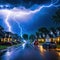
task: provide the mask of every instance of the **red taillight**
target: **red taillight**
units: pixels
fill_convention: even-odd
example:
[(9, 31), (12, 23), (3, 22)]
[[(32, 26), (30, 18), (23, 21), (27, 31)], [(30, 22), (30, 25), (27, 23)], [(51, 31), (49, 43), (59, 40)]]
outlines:
[(35, 40), (34, 45), (38, 45), (38, 41), (36, 41)]

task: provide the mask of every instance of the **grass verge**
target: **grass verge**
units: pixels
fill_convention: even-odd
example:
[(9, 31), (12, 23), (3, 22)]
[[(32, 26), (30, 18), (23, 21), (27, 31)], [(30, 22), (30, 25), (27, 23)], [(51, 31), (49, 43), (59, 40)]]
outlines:
[(1, 45), (0, 46), (0, 50), (6, 49), (8, 46), (7, 46), (3, 45), (5, 46)]

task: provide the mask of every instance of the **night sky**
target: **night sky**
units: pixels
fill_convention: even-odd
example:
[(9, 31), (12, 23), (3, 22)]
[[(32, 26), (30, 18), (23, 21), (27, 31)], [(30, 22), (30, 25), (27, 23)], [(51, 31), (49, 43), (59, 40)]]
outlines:
[[(23, 35), (25, 33), (31, 34), (29, 33), (34, 33), (38, 30), (37, 29), (44, 26), (48, 28), (52, 27), (56, 27), (56, 26), (55, 22), (52, 21), (52, 17), (55, 13), (58, 8), (60, 8), (60, 6), (58, 7), (57, 7), (52, 6), (47, 8), (45, 7), (43, 8), (39, 11), (33, 14), (33, 13), (26, 16), (27, 15), (23, 16), (21, 17), (23, 18), (17, 17), (19, 18), (15, 18), (15, 19), (17, 22), (16, 23), (13, 19), (12, 14), (11, 17), (9, 19), (9, 21), (8, 21), (11, 27), (12, 32), (16, 33), (20, 35), (21, 34), (21, 30), (18, 25), (17, 23), (18, 22), (20, 24), (20, 27), (22, 27), (22, 31)], [(38, 7), (43, 5), (46, 6), (50, 5), (52, 3), (53, 4), (57, 1), (59, 2), (54, 5), (59, 5), (60, 4), (60, 0), (59, 1), (57, 0), (52, 0), (54, 2), (51, 2), (51, 0), (4, 0), (0, 0), (0, 11), (2, 9), (9, 9), (10, 10), (16, 7), (18, 9), (24, 10), (28, 11), (27, 10), (32, 11), (36, 10), (37, 8), (38, 10)], [(5, 31), (8, 31), (8, 28), (5, 22), (5, 16), (4, 18), (3, 14), (0, 13), (0, 25), (2, 25), (4, 27)], [(5, 6), (5, 5), (9, 5), (10, 6)], [(1, 6), (2, 4), (3, 6), (2, 8)], [(28, 13), (30, 12), (27, 12), (27, 14)], [(17, 15), (19, 15), (18, 13)], [(19, 10), (17, 10), (17, 11), (18, 11)], [(5, 13), (5, 12), (4, 11), (4, 13)]]

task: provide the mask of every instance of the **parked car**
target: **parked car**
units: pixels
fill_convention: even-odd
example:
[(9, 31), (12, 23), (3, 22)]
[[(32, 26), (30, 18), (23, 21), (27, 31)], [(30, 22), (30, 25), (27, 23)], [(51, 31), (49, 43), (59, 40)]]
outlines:
[(43, 48), (46, 49), (55, 49), (57, 46), (55, 42), (46, 42), (43, 44)]

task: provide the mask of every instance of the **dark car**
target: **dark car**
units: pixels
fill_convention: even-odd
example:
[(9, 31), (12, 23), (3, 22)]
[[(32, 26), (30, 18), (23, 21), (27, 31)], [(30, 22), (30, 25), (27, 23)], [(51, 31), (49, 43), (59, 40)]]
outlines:
[(46, 42), (43, 44), (43, 48), (46, 49), (55, 49), (57, 46), (55, 42)]

